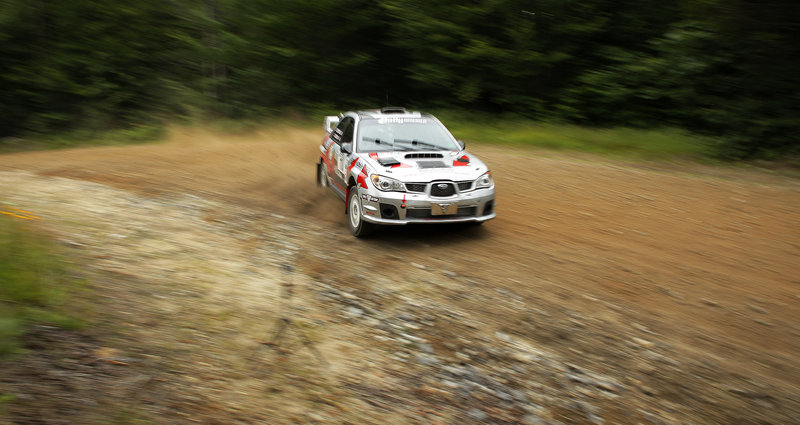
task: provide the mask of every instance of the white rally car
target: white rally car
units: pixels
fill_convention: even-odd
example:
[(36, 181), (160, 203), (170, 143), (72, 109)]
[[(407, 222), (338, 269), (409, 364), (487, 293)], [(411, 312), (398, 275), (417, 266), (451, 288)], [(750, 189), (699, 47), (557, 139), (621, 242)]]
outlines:
[(455, 139), (440, 121), (431, 115), (392, 107), (379, 110), (357, 111), (326, 117), (324, 127), (327, 133), (322, 142), (317, 170), (318, 186), (329, 187), (344, 200), (350, 230), (357, 237), (365, 235), (379, 225), (400, 225), (411, 223), (473, 222), (481, 223), (495, 217), (495, 187), (490, 171), (484, 163), (464, 150), (464, 143)]

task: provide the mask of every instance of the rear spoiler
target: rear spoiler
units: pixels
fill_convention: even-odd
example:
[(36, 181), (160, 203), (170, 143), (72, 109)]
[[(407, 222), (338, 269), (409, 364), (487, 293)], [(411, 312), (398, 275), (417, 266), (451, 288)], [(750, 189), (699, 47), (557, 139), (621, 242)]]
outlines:
[(326, 116), (323, 128), (324, 128), (327, 133), (331, 132), (334, 127), (339, 123), (340, 119), (338, 116)]

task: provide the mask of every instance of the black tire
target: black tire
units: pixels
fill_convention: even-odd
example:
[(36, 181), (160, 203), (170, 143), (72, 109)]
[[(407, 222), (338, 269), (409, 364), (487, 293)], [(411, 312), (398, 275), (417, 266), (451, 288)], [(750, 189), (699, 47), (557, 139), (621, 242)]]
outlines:
[(325, 188), (328, 187), (328, 178), (326, 172), (324, 163), (320, 162), (317, 167), (317, 177), (316, 182), (317, 186)]
[(361, 200), (358, 194), (358, 190), (354, 187), (350, 191), (347, 212), (347, 221), (349, 229), (354, 236), (359, 238), (367, 235), (374, 231), (376, 225), (372, 223), (364, 221), (362, 215), (362, 209)]

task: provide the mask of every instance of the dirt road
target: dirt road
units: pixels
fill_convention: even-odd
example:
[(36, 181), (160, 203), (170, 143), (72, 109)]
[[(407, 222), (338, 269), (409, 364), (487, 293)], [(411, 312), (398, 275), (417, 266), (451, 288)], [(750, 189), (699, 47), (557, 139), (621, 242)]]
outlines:
[[(135, 368), (109, 373), (104, 386), (132, 385), (138, 375), (147, 382), (136, 391), (163, 395), (134, 399), (119, 394), (105, 401), (133, 417), (156, 422), (253, 423), (511, 423), (544, 424), (800, 423), (800, 181), (755, 170), (622, 162), (599, 158), (475, 144), (467, 147), (491, 167), (497, 183), (498, 218), (482, 226), (396, 227), (361, 241), (348, 235), (342, 202), (313, 185), (319, 131), (278, 128), (237, 136), (181, 128), (164, 144), (0, 155), (0, 200), (33, 210), (45, 218), (43, 225), (79, 248), (109, 296), (101, 315), (119, 318), (122, 310), (137, 316), (133, 327), (106, 331), (92, 349), (126, 351)], [(281, 317), (293, 320), (273, 346), (261, 344)], [(32, 400), (11, 411), (12, 419), (31, 416)], [(13, 373), (4, 392), (25, 391)], [(53, 401), (40, 417), (66, 411)], [(66, 409), (77, 418), (97, 410)], [(138, 350), (124, 346), (135, 334)], [(286, 349), (280, 342), (282, 337), (295, 341)], [(254, 373), (253, 361), (269, 371)]]

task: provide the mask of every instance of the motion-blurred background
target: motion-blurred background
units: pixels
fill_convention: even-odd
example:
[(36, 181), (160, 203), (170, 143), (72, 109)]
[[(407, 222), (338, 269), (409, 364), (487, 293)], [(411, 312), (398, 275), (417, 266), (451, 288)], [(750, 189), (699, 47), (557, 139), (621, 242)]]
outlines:
[(800, 73), (800, 3), (788, 0), (536, 0), (431, 1), (409, 0), (144, 0), (133, 2), (86, 0), (2, 0), (0, 6), (0, 137), (7, 141), (38, 134), (147, 128), (158, 122), (213, 117), (252, 119), (282, 111), (331, 111), (388, 104), (509, 114), (546, 122), (569, 122), (593, 126), (676, 127), (716, 138), (715, 154), (730, 158), (776, 158), (797, 152), (800, 105), (797, 78)]

